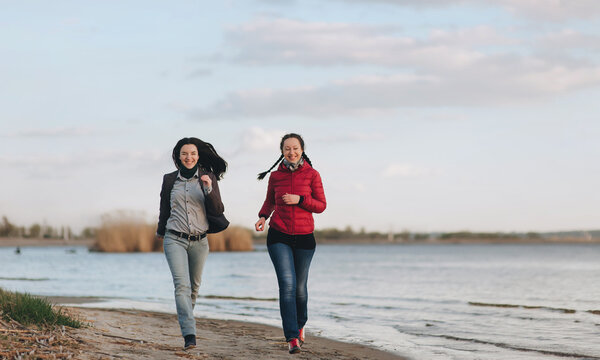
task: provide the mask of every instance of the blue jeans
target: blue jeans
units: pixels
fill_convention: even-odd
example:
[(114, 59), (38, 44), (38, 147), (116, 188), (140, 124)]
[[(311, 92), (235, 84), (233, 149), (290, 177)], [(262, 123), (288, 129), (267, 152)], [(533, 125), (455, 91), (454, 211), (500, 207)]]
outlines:
[(295, 248), (283, 243), (275, 243), (268, 246), (268, 251), (276, 272), (279, 286), (279, 296), (280, 310), (284, 333), (286, 341), (299, 337), (299, 329), (303, 328), (308, 318), (307, 309), (308, 296), (307, 283), (310, 264), (315, 251), (315, 249), (308, 250)]
[(164, 251), (173, 278), (175, 299), (178, 319), (181, 330), (183, 336), (190, 335), (196, 335), (196, 324), (193, 312), (194, 307), (200, 285), (203, 268), (209, 251), (208, 241), (206, 237), (197, 241), (190, 241), (184, 238), (180, 238), (173, 234), (166, 232), (163, 243)]

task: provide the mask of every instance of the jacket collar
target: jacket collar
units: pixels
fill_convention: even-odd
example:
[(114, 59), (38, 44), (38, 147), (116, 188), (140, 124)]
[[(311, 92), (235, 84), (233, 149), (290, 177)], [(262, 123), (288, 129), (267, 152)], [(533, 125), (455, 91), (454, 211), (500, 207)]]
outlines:
[[(311, 168), (310, 164), (305, 160), (303, 163), (295, 172), (299, 172)], [(289, 168), (288, 167), (284, 165), (283, 160), (279, 165), (277, 170), (280, 171), (287, 172), (291, 172)]]

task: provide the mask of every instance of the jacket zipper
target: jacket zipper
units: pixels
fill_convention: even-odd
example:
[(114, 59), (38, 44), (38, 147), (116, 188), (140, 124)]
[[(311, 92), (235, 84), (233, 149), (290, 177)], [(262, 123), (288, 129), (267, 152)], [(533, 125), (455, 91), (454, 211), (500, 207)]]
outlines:
[[(292, 208), (292, 235), (295, 235), (295, 205), (293, 205)], [(294, 193), (293, 188), (294, 190), (294, 172), (290, 172), (291, 176), (291, 186), (290, 193), (292, 194)]]

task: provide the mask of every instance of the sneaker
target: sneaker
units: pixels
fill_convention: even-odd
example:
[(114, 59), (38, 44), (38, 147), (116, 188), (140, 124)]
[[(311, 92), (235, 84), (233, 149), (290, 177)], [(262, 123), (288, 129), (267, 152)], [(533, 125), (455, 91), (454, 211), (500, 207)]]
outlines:
[(301, 350), (299, 340), (296, 338), (295, 338), (288, 341), (289, 351), (290, 354), (299, 353)]
[(184, 350), (186, 350), (197, 347), (196, 346), (196, 336), (192, 334), (190, 335), (188, 335), (184, 336), (184, 340), (185, 342), (184, 346)]
[(303, 345), (305, 341), (304, 332), (304, 328), (301, 328), (299, 331), (299, 339), (301, 347)]

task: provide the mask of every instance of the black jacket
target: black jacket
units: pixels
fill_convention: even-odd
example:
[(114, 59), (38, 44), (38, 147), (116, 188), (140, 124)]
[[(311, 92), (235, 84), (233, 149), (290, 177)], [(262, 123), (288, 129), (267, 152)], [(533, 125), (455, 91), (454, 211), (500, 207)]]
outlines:
[[(208, 233), (216, 233), (224, 230), (229, 225), (229, 221), (224, 217), (224, 206), (222, 202), (217, 180), (214, 174), (199, 167), (199, 176), (208, 175), (212, 182), (212, 191), (207, 195), (205, 195), (205, 206), (207, 218), (209, 225)], [(171, 208), (170, 203), (170, 198), (171, 192), (178, 174), (178, 170), (164, 175), (160, 197), (160, 208), (157, 234), (161, 236), (165, 235), (167, 221), (170, 215)], [(203, 187), (201, 180), (199, 180), (200, 186)]]

